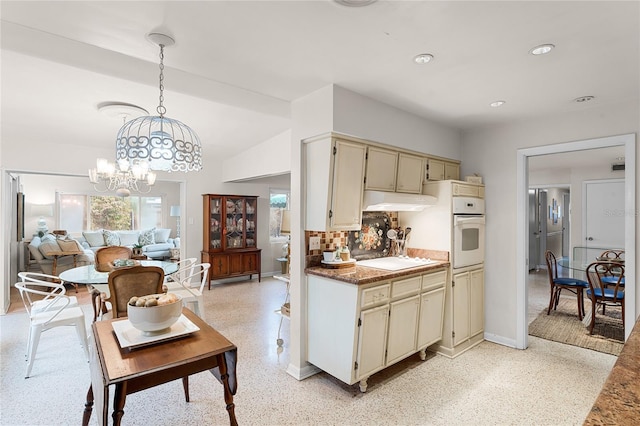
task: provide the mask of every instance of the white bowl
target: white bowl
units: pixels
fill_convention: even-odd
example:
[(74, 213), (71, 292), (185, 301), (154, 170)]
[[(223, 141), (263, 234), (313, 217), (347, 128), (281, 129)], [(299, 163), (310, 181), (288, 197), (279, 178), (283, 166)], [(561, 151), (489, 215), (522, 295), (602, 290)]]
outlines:
[(178, 301), (164, 305), (148, 307), (139, 307), (127, 305), (128, 318), (132, 326), (143, 332), (144, 335), (155, 335), (164, 333), (169, 331), (170, 327), (178, 320), (182, 312), (182, 301), (180, 296), (176, 295)]

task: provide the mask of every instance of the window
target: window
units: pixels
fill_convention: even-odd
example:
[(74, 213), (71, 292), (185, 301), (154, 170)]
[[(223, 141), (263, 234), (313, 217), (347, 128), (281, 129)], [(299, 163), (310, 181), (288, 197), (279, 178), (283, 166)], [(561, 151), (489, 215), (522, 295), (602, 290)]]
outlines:
[(60, 207), (59, 216), (60, 228), (66, 230), (70, 233), (76, 233), (91, 229), (127, 230), (146, 229), (162, 226), (162, 197), (154, 196), (150, 197), (132, 196), (125, 198), (113, 196), (106, 196), (71, 194), (58, 194)]
[(281, 230), (283, 214), (284, 210), (289, 210), (290, 191), (281, 189), (270, 189), (270, 210), (269, 233), (271, 242), (284, 241), (288, 239), (288, 234), (282, 234)]

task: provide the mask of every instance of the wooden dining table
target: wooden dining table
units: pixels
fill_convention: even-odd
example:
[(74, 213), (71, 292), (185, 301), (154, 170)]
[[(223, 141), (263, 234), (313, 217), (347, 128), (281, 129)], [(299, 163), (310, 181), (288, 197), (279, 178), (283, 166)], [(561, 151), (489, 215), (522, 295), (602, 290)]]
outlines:
[(236, 371), (237, 349), (235, 345), (187, 308), (183, 308), (183, 315), (200, 329), (174, 340), (168, 340), (133, 348), (122, 348), (114, 331), (113, 322), (128, 320), (124, 318), (93, 322), (90, 340), (90, 363), (91, 383), (88, 390), (82, 424), (87, 426), (95, 404), (99, 425), (108, 424), (109, 388), (115, 387), (112, 418), (114, 425), (119, 425), (125, 413), (124, 409), (127, 395), (178, 379), (183, 379), (186, 400), (189, 401), (188, 380), (189, 375), (208, 370), (223, 386), (223, 394), (231, 426), (237, 425), (233, 397), (237, 389)]

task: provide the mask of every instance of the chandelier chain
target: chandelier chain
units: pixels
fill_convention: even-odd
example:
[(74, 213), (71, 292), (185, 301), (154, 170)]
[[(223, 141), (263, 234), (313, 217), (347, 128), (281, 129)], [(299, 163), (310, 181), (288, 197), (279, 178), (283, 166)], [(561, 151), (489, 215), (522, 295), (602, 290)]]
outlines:
[(160, 60), (159, 67), (160, 71), (159, 78), (159, 104), (157, 108), (157, 111), (162, 119), (163, 115), (166, 113), (166, 109), (163, 105), (164, 98), (163, 94), (164, 86), (163, 81), (164, 83), (164, 73), (163, 75), (164, 65), (163, 61), (164, 59), (164, 45), (160, 43), (160, 55), (159, 53)]

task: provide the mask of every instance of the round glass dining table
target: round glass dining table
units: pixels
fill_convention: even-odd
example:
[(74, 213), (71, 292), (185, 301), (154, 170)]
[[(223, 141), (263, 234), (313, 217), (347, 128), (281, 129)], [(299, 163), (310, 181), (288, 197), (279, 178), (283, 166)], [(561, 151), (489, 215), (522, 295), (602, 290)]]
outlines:
[[(60, 273), (59, 278), (65, 282), (76, 284), (87, 285), (89, 290), (92, 294), (92, 303), (94, 311), (94, 322), (97, 318), (99, 309), (96, 305), (96, 298), (102, 293), (106, 294), (107, 299), (110, 295), (108, 285), (109, 272), (100, 272), (95, 269), (95, 265), (87, 265), (66, 270)], [(162, 268), (166, 276), (175, 272), (178, 270), (178, 264), (173, 262), (150, 260), (139, 261), (142, 266), (157, 266)]]

